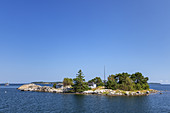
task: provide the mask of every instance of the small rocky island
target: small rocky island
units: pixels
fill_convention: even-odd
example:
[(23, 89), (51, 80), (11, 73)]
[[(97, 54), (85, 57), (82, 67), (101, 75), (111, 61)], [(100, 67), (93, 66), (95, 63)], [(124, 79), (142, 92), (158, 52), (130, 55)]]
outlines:
[[(76, 94), (93, 94), (102, 95), (117, 96), (137, 96), (148, 95), (152, 93), (156, 93), (159, 91), (151, 89), (147, 90), (135, 91), (127, 91), (119, 90), (105, 89), (102, 87), (98, 87), (100, 88), (96, 88), (89, 90), (81, 92), (75, 92), (75, 95)], [(71, 92), (72, 88), (68, 87), (70, 86), (61, 88), (55, 88), (47, 86), (42, 86), (34, 84), (27, 84), (20, 86), (18, 89), (18, 90), (25, 91), (43, 92), (56, 93), (74, 93), (74, 92)]]
[(121, 73), (114, 75), (109, 75), (107, 82), (106, 80), (102, 81), (100, 77), (97, 77), (93, 79), (86, 82), (85, 81), (83, 74), (81, 70), (79, 70), (79, 71), (76, 78), (74, 79), (68, 78), (64, 78), (63, 83), (58, 84), (54, 84), (53, 87), (46, 86), (42, 86), (31, 83), (32, 84), (26, 84), (19, 87), (18, 89), (22, 91), (30, 91), (41, 92), (60, 93), (65, 93), (84, 94), (94, 94), (101, 95), (120, 96), (137, 96), (148, 95), (152, 93), (156, 93), (159, 91), (151, 89), (150, 90), (148, 83), (146, 82), (150, 79), (148, 77), (144, 77), (141, 73), (137, 72), (137, 73), (131, 75), (127, 73)]

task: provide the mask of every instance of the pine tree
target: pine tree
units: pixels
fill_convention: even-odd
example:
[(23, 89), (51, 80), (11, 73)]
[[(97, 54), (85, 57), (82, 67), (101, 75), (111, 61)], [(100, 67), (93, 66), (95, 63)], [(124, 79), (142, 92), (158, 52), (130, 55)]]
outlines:
[(73, 88), (75, 92), (82, 92), (89, 89), (88, 86), (88, 85), (85, 81), (83, 74), (83, 73), (80, 69), (79, 71), (76, 78), (72, 80), (74, 81), (74, 83)]

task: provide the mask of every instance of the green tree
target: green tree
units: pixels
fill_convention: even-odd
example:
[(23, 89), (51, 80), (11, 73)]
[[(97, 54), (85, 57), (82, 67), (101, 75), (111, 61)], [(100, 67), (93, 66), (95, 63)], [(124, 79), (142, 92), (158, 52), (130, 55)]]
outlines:
[(148, 83), (144, 83), (146, 84), (142, 84), (142, 88), (145, 90), (148, 90), (149, 88), (149, 87)]
[(140, 90), (145, 89), (143, 90), (148, 89), (149, 89), (149, 86), (147, 82), (149, 79), (148, 77), (145, 77), (141, 74), (143, 73), (137, 72), (134, 74), (132, 74), (130, 78), (134, 81), (135, 85), (135, 88), (138, 90)]
[(119, 79), (117, 79), (119, 82), (119, 84), (124, 84), (122, 83), (126, 82), (126, 78), (127, 78), (131, 75), (127, 73), (118, 73), (120, 74), (116, 74), (116, 77)]
[(138, 90), (142, 90), (142, 87), (140, 83), (138, 83), (135, 85), (135, 89)]
[(141, 73), (137, 72), (137, 73), (131, 75), (127, 73), (121, 73), (114, 75), (110, 75), (108, 78), (107, 85), (106, 83), (106, 88), (113, 89), (119, 89), (128, 91), (135, 90), (142, 90), (149, 89), (149, 86), (147, 82), (149, 79), (148, 77), (144, 77)]
[(134, 90), (134, 84), (131, 78), (127, 77), (123, 80), (123, 81), (119, 88), (123, 90), (130, 91)]
[(80, 69), (76, 77), (76, 78), (73, 79), (74, 83), (73, 88), (75, 92), (82, 92), (89, 89), (88, 86), (88, 85), (85, 81), (83, 74), (83, 73)]
[(54, 83), (53, 86), (53, 88), (56, 88), (56, 83)]
[(64, 87), (65, 86), (73, 85), (73, 80), (70, 78), (64, 78), (63, 83)]
[(88, 83), (94, 82), (97, 86), (104, 86), (104, 84), (101, 79), (100, 77), (96, 77), (93, 79), (88, 81)]
[(106, 84), (106, 88), (115, 90), (116, 88), (117, 90), (117, 83), (115, 77), (115, 75), (109, 75), (108, 80)]

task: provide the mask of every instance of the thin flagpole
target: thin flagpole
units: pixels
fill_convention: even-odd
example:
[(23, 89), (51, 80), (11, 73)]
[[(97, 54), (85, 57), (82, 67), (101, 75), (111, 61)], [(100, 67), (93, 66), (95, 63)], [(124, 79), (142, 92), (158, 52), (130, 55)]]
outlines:
[(105, 64), (104, 66), (104, 84), (105, 82)]

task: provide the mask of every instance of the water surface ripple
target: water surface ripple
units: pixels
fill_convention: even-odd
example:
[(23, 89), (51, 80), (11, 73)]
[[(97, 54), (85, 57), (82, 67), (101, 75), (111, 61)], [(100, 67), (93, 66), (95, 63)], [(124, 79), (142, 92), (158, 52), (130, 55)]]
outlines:
[(29, 112), (36, 113), (88, 113), (141, 113), (166, 113), (170, 112), (170, 86), (154, 85), (150, 85), (151, 88), (164, 91), (162, 95), (158, 94), (153, 94), (148, 96), (130, 97), (118, 97), (120, 96), (115, 97), (107, 96), (90, 95), (86, 95), (64, 94), (47, 93), (41, 92), (23, 92), (16, 89), (16, 85), (15, 87), (10, 86), (4, 87), (0, 86), (0, 113), (31, 113)]

